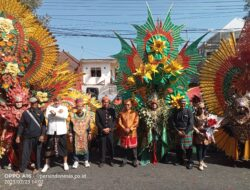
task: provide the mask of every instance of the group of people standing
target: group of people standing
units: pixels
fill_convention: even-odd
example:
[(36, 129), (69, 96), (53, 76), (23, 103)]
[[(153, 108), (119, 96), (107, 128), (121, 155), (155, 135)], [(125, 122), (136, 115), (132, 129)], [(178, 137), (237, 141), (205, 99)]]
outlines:
[[(130, 153), (132, 153), (132, 164), (135, 168), (139, 164), (137, 156), (140, 155), (143, 161), (145, 153), (149, 154), (149, 160), (154, 163), (164, 157), (164, 161), (168, 160), (168, 148), (165, 146), (167, 143), (166, 131), (174, 131), (176, 148), (176, 158), (175, 165), (184, 164), (184, 151), (186, 154), (186, 167), (191, 170), (193, 166), (192, 155), (193, 141), (197, 149), (197, 159), (199, 162), (199, 169), (202, 170), (207, 166), (204, 161), (209, 140), (205, 134), (205, 130), (207, 119), (207, 115), (204, 108), (204, 104), (201, 102), (196, 105), (194, 111), (186, 107), (186, 99), (180, 99), (180, 109), (176, 109), (167, 120), (167, 125), (158, 124), (156, 119), (163, 121), (158, 114), (162, 114), (162, 110), (156, 113), (159, 103), (154, 98), (151, 102), (151, 112), (155, 117), (151, 120), (156, 124), (151, 128), (143, 125), (147, 125), (147, 122), (140, 121), (140, 114), (133, 110), (133, 101), (130, 99), (123, 101), (123, 109), (118, 115), (110, 105), (110, 100), (107, 95), (102, 98), (102, 107), (96, 110), (94, 121), (98, 131), (97, 138), (99, 153), (99, 167), (103, 167), (105, 163), (107, 153), (109, 153), (109, 165), (114, 167), (114, 134), (118, 136), (118, 143), (121, 148), (122, 163), (119, 165), (122, 167), (126, 165)], [(85, 167), (90, 167), (89, 158), (89, 143), (94, 136), (90, 127), (93, 118), (90, 111), (85, 106), (86, 102), (81, 99), (77, 99), (75, 103), (75, 112), (69, 112), (66, 106), (62, 105), (60, 97), (54, 98), (52, 104), (48, 106), (45, 112), (41, 111), (38, 107), (38, 101), (34, 96), (29, 100), (31, 105), (30, 108), (23, 112), (18, 127), (17, 136), (14, 143), (22, 144), (22, 148), (19, 166), (19, 172), (24, 172), (30, 163), (35, 163), (34, 173), (38, 172), (41, 167), (42, 158), (45, 158), (45, 164), (40, 172), (46, 172), (50, 167), (50, 161), (53, 156), (59, 156), (63, 158), (63, 166), (64, 170), (69, 170), (68, 159), (68, 144), (70, 143), (72, 147), (73, 163), (72, 168), (78, 168), (80, 160), (82, 159)], [(139, 145), (137, 132), (139, 126), (145, 128), (146, 133), (145, 138), (148, 142), (147, 146), (138, 153), (137, 149)], [(157, 151), (162, 150), (162, 157), (157, 157)], [(154, 134), (151, 137), (150, 133)]]

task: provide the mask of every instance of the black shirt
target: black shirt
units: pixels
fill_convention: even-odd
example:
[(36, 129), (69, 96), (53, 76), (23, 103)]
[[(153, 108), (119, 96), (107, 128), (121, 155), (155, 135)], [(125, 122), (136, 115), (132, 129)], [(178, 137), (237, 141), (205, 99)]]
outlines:
[[(19, 136), (23, 136), (25, 138), (30, 138), (37, 137), (41, 135), (44, 135), (46, 131), (46, 126), (45, 119), (44, 115), (42, 111), (36, 108), (30, 108), (27, 110), (23, 112), (23, 113), (21, 117), (20, 123), (19, 123), (17, 135)], [(30, 110), (29, 111), (37, 121), (40, 125), (39, 127), (35, 121), (34, 121), (30, 115), (29, 116), (28, 110)]]
[(97, 128), (98, 128), (98, 134), (101, 135), (103, 134), (102, 131), (104, 128), (112, 128), (110, 129), (114, 128), (115, 124), (115, 110), (112, 108), (99, 108), (101, 109), (97, 109), (96, 112), (95, 120)]
[(176, 128), (178, 130), (184, 130), (186, 134), (193, 129), (194, 121), (193, 114), (191, 110), (187, 108), (183, 108), (185, 109), (181, 109), (175, 110), (172, 116), (171, 121), (172, 127)]

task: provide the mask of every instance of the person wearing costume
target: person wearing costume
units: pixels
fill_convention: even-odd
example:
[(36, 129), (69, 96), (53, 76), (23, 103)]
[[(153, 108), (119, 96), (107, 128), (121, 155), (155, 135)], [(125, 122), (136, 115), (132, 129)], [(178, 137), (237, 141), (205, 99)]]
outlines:
[(140, 141), (140, 152), (141, 160), (140, 165), (144, 166), (151, 162), (155, 164), (159, 161), (167, 162), (168, 141), (167, 134), (167, 115), (168, 111), (166, 107), (162, 106), (161, 108), (160, 103), (156, 97), (155, 97), (150, 100), (150, 107), (145, 109), (140, 110), (139, 115), (140, 113), (140, 133), (142, 137)]
[(83, 157), (85, 167), (90, 167), (90, 165), (88, 161), (89, 159), (88, 141), (92, 140), (91, 139), (91, 134), (90, 127), (91, 117), (90, 112), (86, 109), (84, 109), (84, 103), (82, 99), (76, 99), (76, 112), (70, 114), (70, 121), (69, 132), (70, 142), (73, 143), (73, 155), (74, 163), (72, 167), (74, 168), (78, 168), (79, 164), (79, 157)]
[(176, 150), (176, 163), (174, 164), (179, 164), (183, 165), (184, 163), (184, 150), (186, 153), (187, 163), (186, 165), (187, 169), (192, 169), (193, 167), (192, 154), (192, 144), (193, 128), (194, 120), (192, 111), (188, 108), (186, 108), (186, 101), (183, 97), (179, 102), (181, 106), (180, 109), (175, 110), (175, 111), (172, 116), (171, 121), (172, 127), (176, 132), (176, 138), (177, 143)]
[(208, 167), (207, 166), (204, 161), (206, 154), (209, 143), (210, 145), (211, 140), (206, 134), (208, 122), (208, 114), (206, 113), (205, 106), (203, 102), (199, 102), (201, 103), (198, 103), (196, 111), (194, 118), (194, 143), (196, 147), (197, 161), (198, 159), (199, 165), (199, 170), (205, 170), (203, 169)]
[(115, 111), (114, 109), (109, 107), (110, 100), (108, 96), (104, 96), (102, 99), (102, 108), (97, 109), (96, 112), (96, 118), (95, 118), (97, 129), (98, 127), (98, 134), (100, 145), (99, 143), (100, 158), (100, 162), (99, 167), (102, 167), (105, 161), (106, 153), (107, 150), (110, 154), (110, 163), (109, 161), (110, 166), (113, 166), (114, 149), (113, 144), (113, 131), (115, 123)]
[(38, 103), (36, 97), (31, 97), (33, 98), (30, 98), (31, 107), (27, 110), (23, 112), (19, 125), (17, 134), (16, 143), (20, 144), (21, 138), (23, 139), (22, 146), (23, 146), (22, 153), (22, 157), (20, 166), (19, 171), (23, 173), (27, 167), (29, 163), (31, 155), (32, 149), (36, 154), (36, 162), (35, 166), (36, 166), (33, 172), (34, 173), (35, 173), (40, 169), (41, 159), (41, 155), (42, 143), (44, 142), (44, 138), (46, 130), (46, 126), (45, 119), (43, 112), (38, 108)]
[[(70, 71), (68, 62), (58, 62), (58, 47), (56, 43), (56, 40), (48, 30), (27, 7), (23, 5), (20, 1), (14, 0), (2, 0), (0, 7), (0, 34), (1, 38), (0, 57), (0, 122), (0, 126), (4, 127), (4, 131), (1, 135), (0, 150), (0, 158), (3, 156), (8, 155), (10, 164), (9, 169), (13, 165), (18, 166), (17, 152), (15, 146), (16, 132), (22, 113), (30, 107), (28, 101), (30, 94), (31, 94), (38, 99), (41, 104), (48, 102), (54, 96), (66, 94), (67, 90), (74, 88), (76, 83), (79, 79), (80, 75)], [(21, 101), (16, 98), (17, 97), (21, 97)], [(17, 108), (17, 104), (22, 105)]]
[[(15, 99), (15, 102), (13, 107), (11, 107), (11, 111), (15, 118), (13, 122), (12, 121), (11, 119), (3, 119), (3, 128), (1, 136), (1, 142), (5, 145), (6, 149), (6, 154), (8, 158), (8, 164), (7, 169), (11, 169), (13, 165), (17, 166), (19, 165), (18, 161), (19, 157), (19, 150), (18, 145), (15, 140), (16, 138), (18, 127), (19, 121), (24, 110), (27, 109), (27, 105), (23, 105), (23, 101), (21, 96), (16, 95), (14, 99)], [(5, 118), (5, 115), (3, 115), (3, 118)], [(10, 110), (9, 110), (6, 112), (10, 112)]]
[(132, 150), (133, 156), (133, 166), (136, 167), (138, 166), (137, 161), (137, 129), (139, 122), (139, 118), (138, 113), (132, 110), (131, 111), (132, 105), (132, 103), (130, 99), (124, 101), (124, 110), (119, 114), (117, 127), (119, 131), (120, 137), (120, 145), (123, 149), (122, 154), (123, 152), (123, 160), (121, 166), (122, 167), (126, 165), (127, 161), (127, 155), (128, 157), (129, 150)]
[(217, 50), (210, 56), (208, 58), (200, 68), (200, 88), (202, 92), (204, 100), (207, 106), (209, 111), (223, 118), (217, 131), (214, 136), (216, 142), (215, 144), (217, 148), (225, 152), (226, 156), (233, 160), (232, 164), (236, 166), (238, 162), (235, 161), (245, 161), (250, 160), (250, 104), (249, 99), (250, 85), (250, 55), (250, 45), (249, 41), (250, 37), (250, 19), (246, 19), (238, 39), (232, 32), (227, 39), (222, 39)]
[(66, 140), (67, 128), (66, 122), (68, 115), (68, 110), (66, 106), (61, 105), (61, 97), (57, 96), (53, 101), (53, 104), (47, 107), (45, 116), (48, 121), (48, 125), (47, 134), (48, 138), (47, 140), (45, 156), (46, 156), (46, 162), (43, 169), (42, 168), (42, 172), (46, 172), (49, 168), (49, 157), (54, 156), (59, 156), (63, 157), (64, 163), (64, 170), (69, 170), (69, 167), (67, 161), (67, 138)]

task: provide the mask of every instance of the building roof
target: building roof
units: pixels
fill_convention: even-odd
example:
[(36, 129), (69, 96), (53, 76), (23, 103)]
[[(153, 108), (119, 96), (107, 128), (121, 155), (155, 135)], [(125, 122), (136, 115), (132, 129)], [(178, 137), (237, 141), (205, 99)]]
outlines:
[(228, 23), (228, 24), (223, 27), (224, 31), (225, 29), (227, 30), (231, 30), (235, 31), (240, 30), (244, 27), (245, 20), (241, 18), (235, 18)]
[(68, 62), (71, 70), (74, 72), (77, 71), (80, 65), (80, 61), (70, 54), (70, 53), (63, 50), (63, 51), (60, 52), (58, 58), (58, 62), (60, 63), (64, 62)]
[(211, 44), (215, 43), (219, 43), (222, 38), (226, 38), (228, 37), (230, 32), (235, 32), (236, 36), (236, 39), (239, 36), (241, 31), (244, 26), (245, 20), (241, 18), (235, 18), (232, 20), (227, 24), (220, 30), (212, 35), (208, 40), (206, 40), (207, 43), (211, 43)]
[(90, 64), (92, 63), (97, 64), (101, 64), (106, 63), (104, 64), (110, 63), (112, 65), (116, 67), (117, 65), (118, 67), (118, 63), (116, 59), (81, 59), (79, 63), (82, 64)]
[(70, 53), (63, 50), (64, 51), (60, 52), (60, 54), (64, 54), (71, 60), (78, 64), (79, 64), (80, 61), (70, 54)]

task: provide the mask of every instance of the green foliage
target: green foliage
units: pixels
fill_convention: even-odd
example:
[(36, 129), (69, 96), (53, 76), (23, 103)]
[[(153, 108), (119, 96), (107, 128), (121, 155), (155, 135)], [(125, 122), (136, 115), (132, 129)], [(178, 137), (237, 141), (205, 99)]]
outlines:
[(20, 0), (23, 4), (27, 5), (32, 11), (34, 11), (39, 8), (42, 4), (42, 0)]

